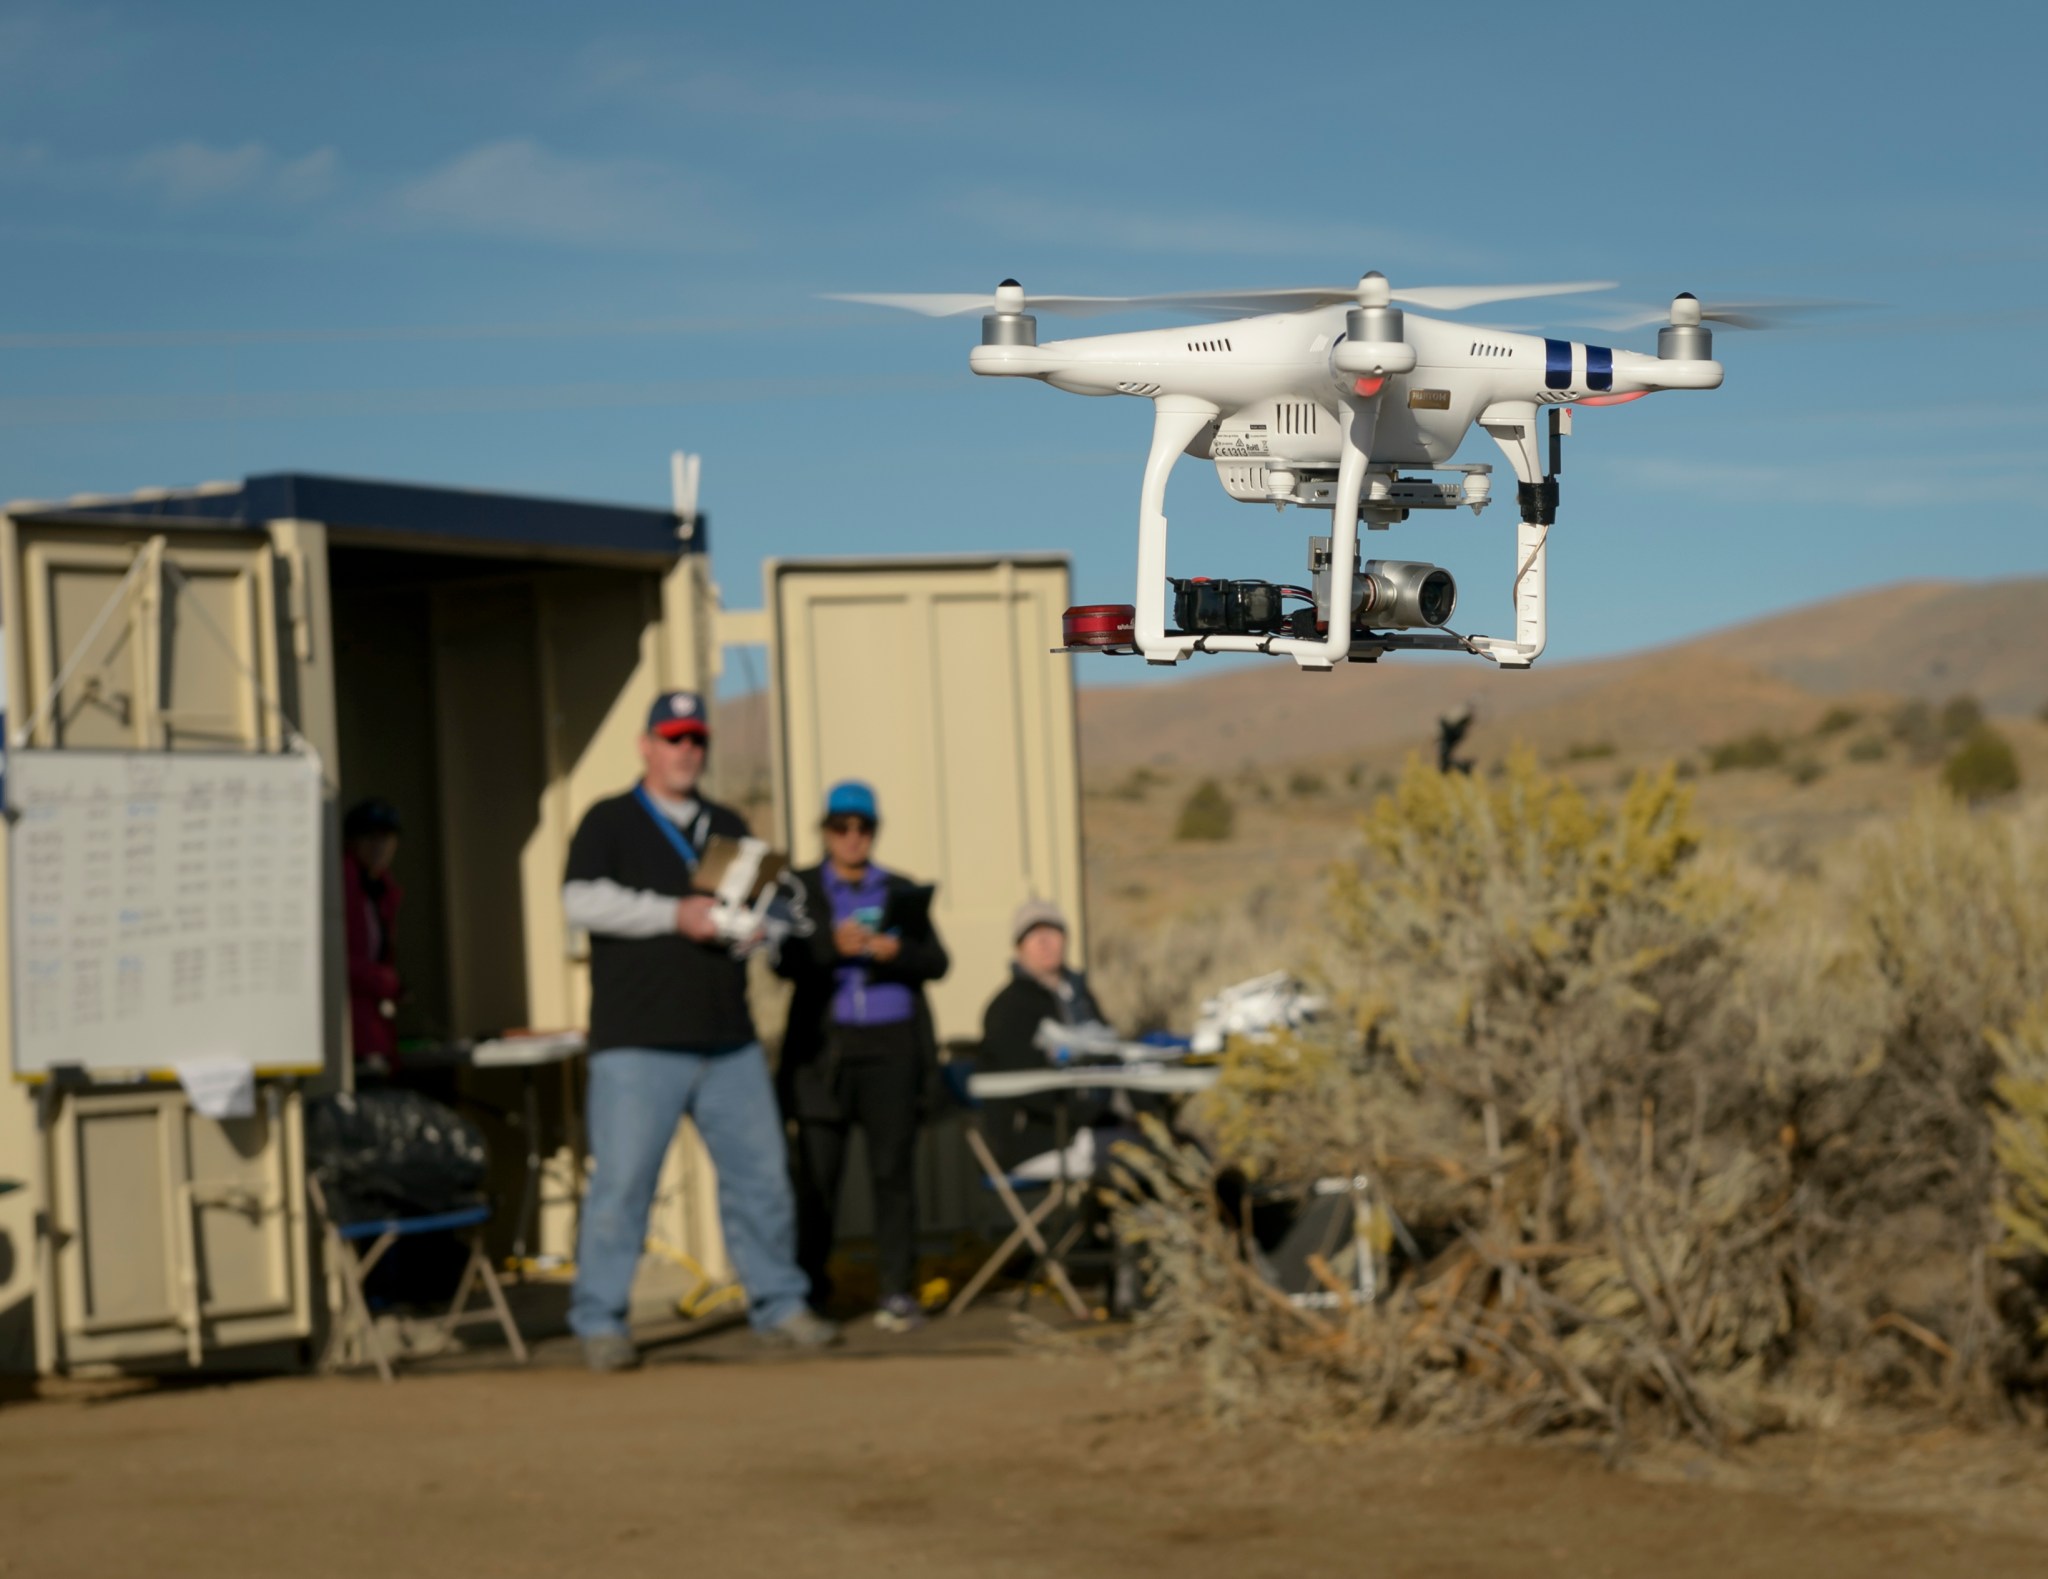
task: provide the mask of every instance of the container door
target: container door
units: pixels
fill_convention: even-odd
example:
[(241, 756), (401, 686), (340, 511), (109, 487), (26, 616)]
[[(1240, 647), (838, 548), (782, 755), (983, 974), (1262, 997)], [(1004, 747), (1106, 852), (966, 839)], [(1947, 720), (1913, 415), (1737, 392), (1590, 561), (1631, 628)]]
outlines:
[(941, 1038), (978, 1037), (983, 1009), (1008, 976), (1008, 917), (1028, 897), (1058, 902), (1073, 920), (1075, 958), (1083, 945), (1078, 773), (1071, 659), (1053, 654), (1069, 592), (1064, 559), (968, 561), (771, 562), (766, 572), (771, 617), (776, 788), (784, 838), (800, 865), (821, 858), (818, 817), (825, 789), (840, 778), (865, 778), (877, 788), (885, 823), (877, 857), (884, 865), (940, 885), (934, 910), (954, 966), (930, 994)]
[(197, 1368), (220, 1349), (305, 1339), (311, 1330), (299, 1098), (269, 1085), (254, 1117), (216, 1122), (193, 1113), (179, 1090), (150, 1090), (76, 1094), (64, 1098), (51, 1139), (54, 1192), (52, 1218), (60, 1366), (181, 1359)]
[(127, 531), (21, 526), (19, 530), (26, 671), (15, 708), (34, 728), (31, 744), (52, 747), (170, 750), (276, 749), (282, 724), (270, 699), (277, 695), (273, 558), (265, 539), (147, 536)]
[[(1071, 917), (1075, 960), (1085, 942), (1072, 659), (1053, 655), (1070, 584), (1063, 558), (922, 562), (894, 560), (769, 563), (765, 576), (772, 632), (771, 734), (783, 835), (799, 864), (820, 859), (819, 813), (826, 787), (844, 777), (867, 779), (876, 787), (884, 817), (878, 860), (939, 888), (934, 913), (954, 963), (929, 995), (941, 1040), (977, 1039), (985, 1007), (1007, 978), (1012, 950), (1007, 924), (1016, 907), (1030, 896), (1054, 900)], [(925, 1130), (919, 1161), (921, 1216), (929, 1232), (983, 1226), (981, 1181), (963, 1144), (942, 1125)], [(864, 1167), (851, 1161), (840, 1221), (842, 1239), (872, 1231)]]
[[(219, 1123), (197, 1117), (174, 1088), (66, 1094), (51, 1135), (50, 1284), (37, 1295), (53, 1306), (54, 1362), (62, 1366), (159, 1360), (201, 1365), (214, 1350), (307, 1337), (310, 1321), (297, 1099), (272, 1087), (255, 1118)], [(27, 523), (9, 522), (17, 580), (8, 597), (12, 718), (38, 747), (115, 750), (275, 750), (282, 744), (274, 555), (261, 535)]]

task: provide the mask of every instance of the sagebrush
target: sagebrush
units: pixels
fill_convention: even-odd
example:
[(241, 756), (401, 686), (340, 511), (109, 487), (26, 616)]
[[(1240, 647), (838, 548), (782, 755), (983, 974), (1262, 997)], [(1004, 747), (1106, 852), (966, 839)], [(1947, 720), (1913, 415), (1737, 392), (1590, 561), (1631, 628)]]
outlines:
[[(1944, 795), (1862, 840), (1816, 878), (1761, 872), (1713, 852), (1673, 771), (1641, 776), (1608, 805), (1519, 757), (1494, 781), (1411, 768), (1364, 818), (1357, 850), (1331, 876), (1332, 939), (1312, 969), (1340, 1009), (1321, 1037), (1231, 1048), (1220, 1085), (1191, 1116), (1202, 1151), (1179, 1143), (1128, 1159), (1120, 1230), (1152, 1257), (1154, 1301), (1139, 1326), (1134, 1363), (1199, 1369), (1212, 1413), (1606, 1431), (1614, 1441), (1679, 1432), (1712, 1444), (1881, 1402), (1979, 1414), (2027, 1408), (2040, 1379), (2035, 1290), (2024, 1258), (2001, 1253), (2043, 1209), (2022, 1162), (2047, 1145), (2048, 1073), (2006, 1072), (2005, 1123), (1994, 1140), (1998, 1036), (2021, 1037), (2048, 990), (2048, 852), (2039, 815), (1976, 816)], [(1334, 1317), (1295, 1310), (1249, 1273), (1242, 1228), (1226, 1222), (1211, 1183), (1219, 1161), (1282, 1190), (1332, 1174), (1365, 1175), (1415, 1243), (1391, 1295)]]

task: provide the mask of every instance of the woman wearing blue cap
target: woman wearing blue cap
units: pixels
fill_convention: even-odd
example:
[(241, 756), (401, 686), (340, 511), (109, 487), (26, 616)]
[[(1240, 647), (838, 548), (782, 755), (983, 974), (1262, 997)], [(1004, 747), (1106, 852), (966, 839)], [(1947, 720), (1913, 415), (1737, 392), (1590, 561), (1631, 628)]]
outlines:
[(929, 919), (929, 890), (874, 864), (871, 854), (880, 819), (873, 789), (851, 779), (831, 787), (822, 823), (826, 860), (800, 873), (811, 929), (808, 936), (790, 936), (780, 951), (776, 968), (796, 984), (778, 1074), (785, 1112), (798, 1128), (793, 1158), (798, 1210), (798, 1260), (810, 1280), (812, 1307), (822, 1309), (832, 1290), (827, 1273), (850, 1128), (857, 1123), (866, 1134), (882, 1295), (875, 1320), (884, 1330), (907, 1331), (923, 1321), (915, 1291), (917, 1224), (915, 1157), (917, 1128), (936, 1083), (936, 1039), (923, 985), (946, 974), (949, 958)]

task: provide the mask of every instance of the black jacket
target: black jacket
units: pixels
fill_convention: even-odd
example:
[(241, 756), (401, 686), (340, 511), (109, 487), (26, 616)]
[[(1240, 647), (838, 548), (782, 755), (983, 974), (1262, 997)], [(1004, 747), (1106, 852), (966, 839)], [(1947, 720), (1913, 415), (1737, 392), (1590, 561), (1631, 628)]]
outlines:
[[(786, 1117), (799, 1121), (843, 1122), (845, 1117), (836, 1090), (836, 1063), (830, 1043), (830, 1015), (840, 957), (833, 939), (832, 907), (823, 883), (823, 864), (795, 873), (802, 889), (807, 933), (792, 932), (778, 949), (776, 972), (795, 984), (778, 1070), (778, 1089)], [(944, 977), (951, 961), (934, 927), (918, 935), (904, 935), (897, 958), (887, 963), (868, 962), (870, 978), (910, 986), (914, 1001), (912, 1033), (920, 1066), (921, 1117), (939, 1107), (937, 1039), (923, 984)], [(916, 886), (898, 874), (885, 871), (885, 894)]]
[[(643, 938), (591, 936), (589, 1049), (594, 1052), (613, 1047), (649, 1047), (711, 1054), (753, 1043), (755, 1032), (747, 1002), (745, 968), (724, 945), (698, 943), (676, 933)], [(681, 898), (693, 892), (692, 870), (661, 830), (646, 807), (630, 792), (594, 803), (586, 813), (572, 840), (565, 877), (570, 881), (609, 879), (627, 888)], [(729, 808), (700, 798), (705, 833), (737, 838), (748, 832), (745, 820)]]
[[(1040, 1024), (1047, 1019), (1068, 1025), (1103, 1019), (1083, 973), (1062, 969), (1068, 992), (1065, 997), (1013, 964), (1011, 978), (987, 1006), (976, 1066), (980, 1071), (1041, 1070), (1049, 1067), (1046, 1055), (1033, 1041)], [(1049, 1095), (989, 1101), (983, 1129), (999, 1161), (1007, 1168), (1055, 1147), (1057, 1098)], [(1105, 1120), (1109, 1111), (1101, 1093), (1078, 1092), (1068, 1095), (1069, 1121), (1079, 1128)]]

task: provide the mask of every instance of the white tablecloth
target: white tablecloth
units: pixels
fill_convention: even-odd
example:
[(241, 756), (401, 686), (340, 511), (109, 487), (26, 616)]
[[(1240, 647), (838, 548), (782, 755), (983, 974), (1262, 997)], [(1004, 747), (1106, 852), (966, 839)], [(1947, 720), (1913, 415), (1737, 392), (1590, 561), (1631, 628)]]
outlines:
[(993, 1071), (973, 1073), (968, 1080), (968, 1092), (978, 1100), (1002, 1100), (1066, 1090), (1121, 1090), (1167, 1094), (1185, 1094), (1205, 1090), (1216, 1083), (1220, 1072), (1217, 1066), (1107, 1065), (1080, 1065), (1039, 1070)]

